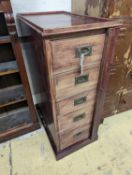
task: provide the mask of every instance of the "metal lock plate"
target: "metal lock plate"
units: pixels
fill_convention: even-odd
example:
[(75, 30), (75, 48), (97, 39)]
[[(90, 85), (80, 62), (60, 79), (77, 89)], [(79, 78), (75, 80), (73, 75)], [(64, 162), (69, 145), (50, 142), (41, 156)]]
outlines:
[(73, 136), (74, 139), (75, 137), (75, 139), (83, 134), (83, 131), (81, 131), (77, 133)]
[(85, 103), (87, 98), (85, 97), (80, 97), (82, 98), (75, 99), (74, 102), (74, 106), (81, 105), (79, 104)]
[(85, 113), (83, 113), (73, 118), (73, 121), (76, 122), (85, 118)]
[(76, 77), (75, 78), (75, 85), (77, 85), (83, 83), (88, 82), (89, 75), (87, 74), (88, 75), (84, 75)]

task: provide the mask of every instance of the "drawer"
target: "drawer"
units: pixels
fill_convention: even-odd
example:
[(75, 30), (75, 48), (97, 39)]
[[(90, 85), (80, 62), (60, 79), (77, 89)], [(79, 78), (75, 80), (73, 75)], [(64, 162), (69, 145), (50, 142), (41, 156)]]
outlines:
[(96, 64), (96, 65), (100, 64), (100, 62), (102, 57), (103, 47), (104, 49), (105, 34), (99, 34), (95, 35), (87, 36), (73, 38), (67, 39), (57, 40), (51, 41), (52, 55), (53, 57), (52, 62), (53, 70), (56, 71), (60, 70), (60, 71), (69, 69), (73, 67), (79, 68), (79, 57), (80, 57), (78, 53), (80, 53), (80, 51), (84, 52), (85, 50), (88, 51), (85, 57), (84, 64), (85, 65), (91, 65)]
[(81, 76), (80, 73), (78, 71), (70, 73), (65, 74), (61, 74), (55, 77), (54, 81), (55, 85), (55, 93), (56, 99), (60, 100), (65, 98), (70, 97), (79, 93), (81, 93), (90, 89), (96, 89), (98, 81), (99, 73), (99, 67), (94, 67), (96, 68), (88, 69), (84, 70), (84, 72)]
[(72, 145), (80, 141), (87, 139), (90, 135), (90, 125), (87, 125), (83, 126), (83, 127), (72, 130), (69, 130), (69, 131), (62, 134), (60, 134), (60, 149), (64, 149), (67, 148), (67, 147)]
[(81, 109), (81, 110), (70, 113), (71, 114), (63, 115), (59, 116), (58, 123), (59, 128), (59, 132), (63, 132), (70, 129), (74, 129), (82, 126), (86, 124), (91, 123), (93, 115), (93, 105), (89, 105), (88, 108)]
[(73, 111), (79, 110), (83, 108), (87, 108), (88, 112), (91, 110), (91, 106), (93, 107), (95, 102), (96, 94), (96, 89), (92, 90), (86, 92), (72, 97), (61, 101), (57, 102), (57, 111), (58, 117), (61, 115), (67, 114), (71, 112), (75, 112)]

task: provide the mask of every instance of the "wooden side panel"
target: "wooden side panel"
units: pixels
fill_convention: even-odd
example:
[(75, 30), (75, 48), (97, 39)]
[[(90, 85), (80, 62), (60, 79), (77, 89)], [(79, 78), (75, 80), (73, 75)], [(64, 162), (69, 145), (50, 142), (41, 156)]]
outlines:
[[(31, 79), (33, 87), (35, 93), (38, 97), (38, 103), (39, 109), (42, 115), (41, 116), (42, 121), (45, 123), (46, 128), (51, 136), (53, 142), (56, 148), (54, 149), (58, 149), (58, 142), (59, 140), (57, 134), (56, 120), (54, 120), (54, 113), (53, 108), (54, 102), (52, 99), (52, 95), (50, 91), (51, 87), (52, 89), (53, 87), (50, 83), (51, 78), (49, 76), (49, 66), (47, 65), (51, 65), (47, 62), (47, 54), (50, 62), (50, 50), (49, 41), (44, 42), (43, 39), (40, 34), (39, 34), (29, 27), (22, 22), (20, 22), (21, 27), (21, 31), (23, 36), (22, 44), (23, 42), (23, 48), (25, 52), (25, 60), (28, 64), (29, 66), (28, 68), (31, 75)], [(28, 34), (25, 32), (28, 31)]]
[[(105, 46), (103, 54), (103, 59), (101, 63), (101, 72), (100, 74), (98, 88), (96, 102), (94, 114), (94, 118), (93, 125), (92, 136), (90, 137), (95, 137), (97, 134), (98, 127), (100, 122), (101, 122), (101, 118), (97, 117), (99, 116), (101, 117), (103, 111), (103, 107), (106, 94), (106, 91), (108, 83), (110, 70), (110, 66), (113, 60), (115, 48), (116, 40), (119, 32), (119, 28), (112, 28), (107, 30), (106, 38), (105, 42)], [(103, 116), (102, 119), (103, 121)]]

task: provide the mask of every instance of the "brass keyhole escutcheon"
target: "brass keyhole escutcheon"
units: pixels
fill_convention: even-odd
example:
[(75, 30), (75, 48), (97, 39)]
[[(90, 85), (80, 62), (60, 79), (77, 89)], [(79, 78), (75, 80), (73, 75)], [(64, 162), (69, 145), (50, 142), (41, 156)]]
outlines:
[(75, 77), (75, 85), (81, 84), (87, 82), (88, 82), (89, 76), (89, 74), (85, 74), (87, 75), (83, 75), (81, 76)]

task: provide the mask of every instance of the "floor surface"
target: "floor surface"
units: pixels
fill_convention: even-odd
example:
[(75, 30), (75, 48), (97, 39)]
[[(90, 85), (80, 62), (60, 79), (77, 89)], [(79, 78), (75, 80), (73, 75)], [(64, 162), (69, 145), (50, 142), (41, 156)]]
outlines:
[(0, 175), (132, 175), (132, 110), (107, 118), (104, 121), (100, 126), (99, 131), (99, 137), (98, 141), (86, 146), (72, 154), (58, 161), (56, 161), (50, 145), (45, 132), (43, 128), (29, 134), (25, 135), (4, 143), (0, 145)]

